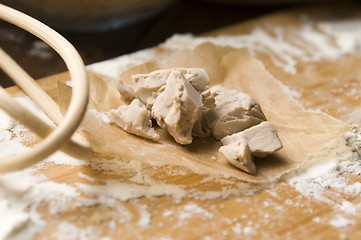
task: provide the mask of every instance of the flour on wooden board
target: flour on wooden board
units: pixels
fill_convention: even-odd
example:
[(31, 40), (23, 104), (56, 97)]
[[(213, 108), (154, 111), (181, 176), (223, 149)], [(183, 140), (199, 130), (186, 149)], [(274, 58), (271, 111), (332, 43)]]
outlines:
[[(357, 216), (361, 209), (361, 203), (353, 204), (346, 199), (347, 196), (359, 196), (361, 193), (361, 183), (359, 182), (350, 183), (350, 180), (346, 178), (344, 174), (347, 173), (358, 176), (361, 174), (361, 135), (353, 130), (345, 134), (345, 140), (352, 151), (348, 151), (336, 158), (331, 158), (330, 160), (322, 162), (309, 162), (306, 168), (298, 170), (285, 177), (290, 185), (294, 187), (298, 191), (305, 196), (314, 198), (316, 199), (333, 205), (334, 209), (340, 214), (331, 219), (325, 219), (317, 218), (316, 221), (325, 222), (335, 227), (346, 227), (355, 223), (348, 217)], [(326, 193), (331, 187), (333, 196), (332, 198)], [(334, 195), (340, 199), (336, 202), (334, 200)]]
[[(236, 48), (248, 48), (254, 56), (258, 52), (264, 52), (270, 54), (274, 63), (288, 73), (294, 74), (297, 72), (296, 67), (299, 60), (306, 62), (322, 60), (324, 59), (331, 60), (361, 51), (361, 20), (357, 19), (334, 22), (330, 21), (323, 21), (315, 23), (310, 20), (305, 19), (302, 23), (303, 27), (299, 29), (287, 29), (289, 35), (298, 36), (300, 38), (285, 39), (285, 35), (286, 29), (278, 26), (271, 26), (272, 32), (263, 28), (257, 28), (248, 34), (227, 36), (225, 35), (214, 37), (196, 37), (190, 34), (176, 34), (159, 46), (163, 48), (176, 50), (184, 48), (193, 48), (202, 43), (207, 42), (222, 46), (230, 46)], [(131, 67), (154, 59), (155, 53), (155, 49), (147, 49), (142, 55), (142, 51), (135, 53), (132, 57), (126, 56), (122, 56), (111, 60), (89, 65), (89, 69), (102, 74), (113, 77), (119, 76), (127, 67)]]

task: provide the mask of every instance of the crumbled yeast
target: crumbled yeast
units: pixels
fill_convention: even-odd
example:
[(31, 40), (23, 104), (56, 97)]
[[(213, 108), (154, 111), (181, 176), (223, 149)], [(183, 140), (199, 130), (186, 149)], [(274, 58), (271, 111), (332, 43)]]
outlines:
[(252, 155), (262, 157), (280, 149), (282, 145), (272, 124), (268, 122), (259, 105), (251, 96), (235, 90), (231, 90), (219, 85), (209, 88), (209, 78), (205, 70), (198, 68), (174, 68), (172, 69), (154, 71), (148, 74), (137, 74), (132, 76), (133, 85), (124, 84), (120, 79), (118, 83), (118, 90), (123, 100), (131, 104), (127, 106), (121, 106), (116, 110), (109, 111), (112, 121), (128, 132), (148, 139), (159, 140), (159, 136), (152, 125), (153, 118), (159, 126), (167, 131), (174, 139), (178, 143), (183, 145), (192, 143), (194, 137), (207, 137), (212, 136), (224, 144), (219, 150), (231, 164), (248, 173), (255, 174), (256, 170)]

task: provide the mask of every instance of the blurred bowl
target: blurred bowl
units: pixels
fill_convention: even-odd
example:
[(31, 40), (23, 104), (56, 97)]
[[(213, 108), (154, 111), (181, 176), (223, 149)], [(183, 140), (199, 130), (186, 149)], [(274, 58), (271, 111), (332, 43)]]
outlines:
[(98, 31), (107, 31), (125, 26), (151, 17), (158, 13), (174, 0), (59, 0), (1, 0), (0, 2), (23, 12), (34, 17), (56, 29), (62, 30), (73, 31), (91, 32)]
[[(258, 5), (265, 6), (276, 5), (289, 4), (304, 3), (323, 2), (330, 1), (328, 0), (203, 0), (201, 1), (214, 3), (221, 4), (230, 4), (249, 5)], [(342, 0), (338, 0), (340, 1)]]

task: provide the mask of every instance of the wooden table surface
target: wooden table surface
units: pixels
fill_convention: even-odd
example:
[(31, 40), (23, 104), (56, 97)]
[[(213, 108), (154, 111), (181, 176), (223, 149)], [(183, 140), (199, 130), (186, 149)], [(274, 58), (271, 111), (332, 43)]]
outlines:
[[(330, 220), (340, 213), (339, 209), (335, 208), (335, 204), (341, 199), (334, 198), (334, 203), (320, 201), (308, 196), (301, 195), (296, 189), (285, 183), (279, 183), (269, 189), (250, 196), (229, 197), (225, 199), (203, 200), (189, 198), (178, 202), (171, 198), (164, 196), (153, 198), (141, 198), (122, 202), (123, 206), (136, 217), (123, 223), (117, 223), (114, 229), (108, 226), (108, 220), (112, 218), (114, 213), (112, 208), (97, 205), (78, 209), (74, 207), (63, 213), (59, 213), (55, 217), (47, 214), (45, 210), (43, 216), (49, 226), (35, 238), (42, 239), (56, 238), (53, 234), (61, 222), (70, 222), (84, 228), (90, 226), (100, 231), (102, 236), (109, 236), (115, 239), (308, 239), (361, 239), (361, 219), (359, 213), (348, 216), (354, 223), (342, 228), (332, 226), (325, 221), (315, 221), (316, 218)], [(354, 54), (334, 61), (322, 60), (310, 63), (300, 62), (297, 66), (298, 72), (294, 75), (286, 72), (275, 65), (267, 54), (257, 53), (257, 58), (263, 62), (267, 70), (289, 87), (303, 94), (299, 98), (300, 103), (308, 108), (321, 110), (336, 118), (351, 124), (361, 124), (361, 120), (348, 112), (357, 111), (359, 104), (358, 100), (329, 94), (332, 89), (338, 89), (341, 85), (346, 93), (352, 88), (361, 93), (361, 84), (355, 85), (347, 84), (354, 81), (361, 83), (361, 77), (356, 63), (350, 70), (342, 67), (356, 62), (360, 62), (361, 54)], [(305, 8), (287, 11), (271, 15), (211, 32), (205, 35), (229, 34), (233, 35), (249, 33), (257, 27), (267, 28), (271, 26), (280, 26), (286, 31), (300, 26), (305, 15), (309, 16), (316, 22), (332, 18), (335, 22), (347, 19), (361, 18), (361, 5), (351, 5), (326, 8)], [(95, 179), (105, 177), (89, 166), (71, 167), (53, 165), (41, 172), (56, 182), (70, 184), (85, 181), (79, 178), (78, 172), (85, 172)], [(66, 73), (40, 80), (39, 83), (56, 99), (57, 79), (67, 79)], [(196, 204), (204, 211), (212, 214), (195, 214), (190, 218), (185, 218), (180, 221), (180, 216), (188, 204)], [(151, 217), (151, 223), (145, 228), (138, 224), (141, 214), (134, 206), (145, 205)], [(344, 196), (344, 199), (354, 204), (361, 204), (361, 198), (357, 196)], [(310, 80), (315, 77), (321, 79), (318, 85), (308, 86), (302, 79)], [(337, 76), (341, 78), (339, 82), (331, 84), (329, 80)], [(352, 175), (353, 182), (361, 181), (361, 176)], [(168, 216), (164, 213), (164, 209), (171, 209), (172, 214)], [(20, 92), (15, 88), (10, 88), (13, 95)], [(317, 90), (321, 91), (321, 96), (316, 96), (312, 93)], [(322, 101), (323, 97), (329, 97), (329, 102)], [(332, 197), (332, 189), (327, 193)], [(332, 100), (340, 99), (337, 104)], [(313, 68), (310, 72), (304, 70)], [(182, 181), (192, 181), (190, 178)], [(341, 106), (345, 107), (341, 112)], [(103, 219), (98, 221), (93, 219)]]

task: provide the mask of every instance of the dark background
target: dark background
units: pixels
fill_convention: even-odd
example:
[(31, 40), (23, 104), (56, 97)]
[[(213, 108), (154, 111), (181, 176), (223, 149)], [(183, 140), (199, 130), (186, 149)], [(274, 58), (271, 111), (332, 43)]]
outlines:
[[(288, 1), (293, 3), (291, 4), (286, 1), (276, 4), (271, 1), (265, 1), (261, 4), (248, 3), (238, 4), (213, 3), (208, 1), (184, 0), (179, 0), (172, 4), (152, 18), (111, 31), (98, 33), (94, 32), (69, 32), (56, 29), (75, 46), (86, 64), (97, 62), (157, 45), (169, 37), (176, 33), (189, 33), (198, 34), (272, 13), (300, 5), (306, 3), (301, 1)], [(10, 24), (0, 20), (0, 46), (10, 55), (35, 79), (66, 71), (66, 67), (62, 60), (54, 51), (39, 43), (37, 38), (18, 28)], [(0, 70), (0, 82), (3, 87), (7, 87), (13, 85), (12, 81)], [(307, 1), (307, 4), (312, 4), (312, 1)]]

